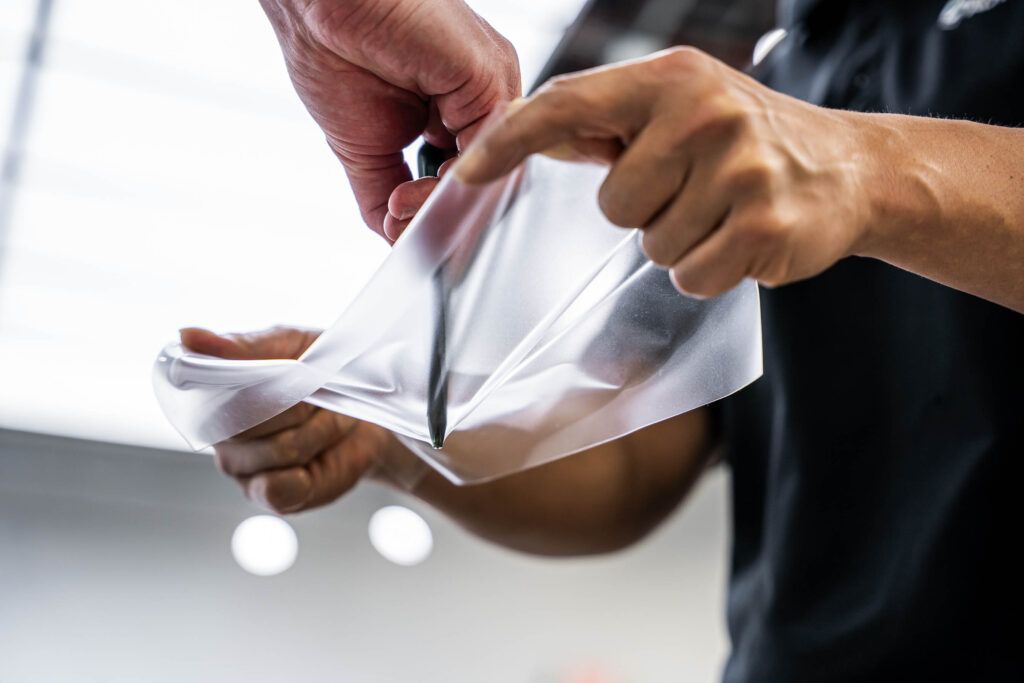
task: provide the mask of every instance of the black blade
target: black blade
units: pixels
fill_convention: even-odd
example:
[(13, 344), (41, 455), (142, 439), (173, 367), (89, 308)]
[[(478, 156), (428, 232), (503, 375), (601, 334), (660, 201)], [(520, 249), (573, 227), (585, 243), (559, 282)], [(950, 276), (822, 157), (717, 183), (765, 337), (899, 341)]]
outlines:
[(428, 428), (432, 446), (439, 450), (443, 445), (447, 423), (448, 373), (446, 353), (447, 339), (447, 295), (444, 279), (443, 266), (434, 275), (433, 284), (436, 316), (430, 372), (428, 380), (428, 395), (427, 410)]
[[(435, 325), (432, 346), (431, 364), (428, 380), (427, 414), (428, 430), (432, 446), (437, 450), (443, 446), (447, 424), (448, 375), (447, 358), (447, 290), (444, 278), (444, 266), (440, 265), (433, 278), (433, 288), (435, 312)], [(446, 152), (428, 143), (424, 143), (420, 148), (418, 154), (418, 172), (421, 177), (437, 175), (440, 166), (445, 160)]]

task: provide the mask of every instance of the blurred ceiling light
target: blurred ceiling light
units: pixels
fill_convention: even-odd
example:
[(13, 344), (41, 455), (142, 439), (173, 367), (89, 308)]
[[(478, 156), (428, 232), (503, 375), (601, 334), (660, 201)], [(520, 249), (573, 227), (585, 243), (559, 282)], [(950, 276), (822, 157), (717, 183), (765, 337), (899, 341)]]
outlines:
[(298, 549), (297, 537), (291, 526), (281, 518), (268, 515), (258, 515), (246, 519), (238, 525), (232, 536), (231, 547), (235, 560), (245, 571), (258, 576), (270, 576), (282, 573), (291, 567), (296, 560)]
[(394, 505), (378, 509), (370, 519), (368, 531), (371, 544), (385, 559), (402, 566), (412, 566), (421, 563), (430, 555), (433, 545), (432, 533), (427, 523), (420, 515), (405, 507)]

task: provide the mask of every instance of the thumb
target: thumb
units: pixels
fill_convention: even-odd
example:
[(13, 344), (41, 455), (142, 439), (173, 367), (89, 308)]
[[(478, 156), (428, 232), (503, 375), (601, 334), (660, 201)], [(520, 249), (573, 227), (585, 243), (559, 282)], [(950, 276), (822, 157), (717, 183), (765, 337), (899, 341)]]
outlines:
[(203, 328), (190, 327), (180, 330), (181, 343), (187, 348), (198, 353), (234, 360), (287, 359), (298, 358), (319, 335), (319, 331), (306, 329), (283, 327), (275, 327), (260, 331), (240, 334), (234, 333), (222, 335)]
[(396, 241), (425, 202), (438, 183), (438, 178), (428, 176), (399, 185), (390, 196), (388, 204), (388, 214), (385, 219), (384, 226), (385, 235), (392, 243)]

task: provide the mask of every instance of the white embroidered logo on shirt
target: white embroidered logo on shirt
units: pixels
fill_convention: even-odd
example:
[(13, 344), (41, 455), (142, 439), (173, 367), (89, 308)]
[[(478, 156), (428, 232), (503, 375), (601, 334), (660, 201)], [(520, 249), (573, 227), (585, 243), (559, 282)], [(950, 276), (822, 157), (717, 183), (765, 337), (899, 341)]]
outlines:
[(938, 26), (945, 30), (955, 29), (965, 19), (990, 10), (1006, 1), (1004, 0), (949, 0), (943, 8), (938, 18)]

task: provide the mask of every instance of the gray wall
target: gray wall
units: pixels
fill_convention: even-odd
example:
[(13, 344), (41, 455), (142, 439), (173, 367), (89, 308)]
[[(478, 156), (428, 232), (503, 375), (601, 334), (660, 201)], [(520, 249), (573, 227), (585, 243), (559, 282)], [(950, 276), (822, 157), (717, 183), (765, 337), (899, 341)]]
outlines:
[(610, 681), (711, 681), (717, 678), (726, 645), (721, 616), (726, 548), (724, 472), (712, 472), (684, 510), (638, 548), (614, 556), (582, 560), (543, 560), (510, 553), (473, 539), (415, 502), (404, 501), (426, 516), (435, 533), (435, 553), (421, 566), (404, 568), (389, 564), (370, 548), (365, 527), (371, 513), (399, 496), (369, 483), (331, 508), (290, 519), (300, 538), (299, 558), (292, 570), (271, 579), (250, 576), (235, 565), (228, 543), (236, 523), (256, 512), (202, 455), (148, 450), (0, 431), (0, 683), (326, 680), (367, 682), (576, 681), (569, 673), (588, 663), (611, 673)]

